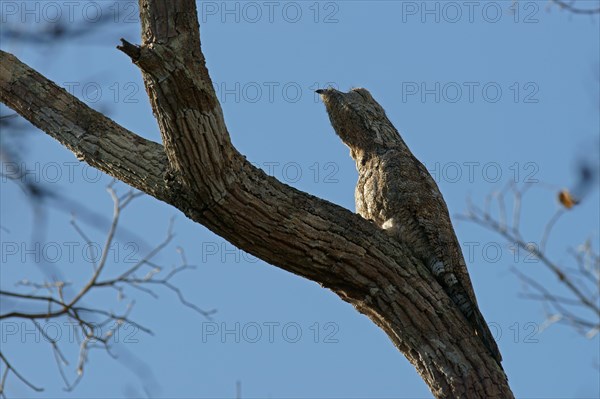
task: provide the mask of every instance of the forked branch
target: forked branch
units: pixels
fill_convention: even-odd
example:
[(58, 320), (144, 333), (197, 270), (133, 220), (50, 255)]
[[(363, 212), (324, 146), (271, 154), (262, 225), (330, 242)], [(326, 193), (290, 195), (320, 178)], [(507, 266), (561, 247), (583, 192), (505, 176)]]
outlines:
[(153, 111), (160, 128), (163, 146), (150, 142), (126, 130), (72, 98), (65, 92), (8, 54), (0, 53), (0, 99), (93, 166), (179, 209), (186, 215), (245, 251), (271, 264), (321, 284), (352, 304), (386, 332), (394, 344), (412, 362), (437, 398), (513, 398), (504, 373), (468, 325), (458, 309), (450, 305), (450, 299), (423, 264), (412, 256), (409, 248), (393, 239), (371, 223), (346, 209), (283, 184), (252, 165), (232, 146), (220, 106), (201, 51), (195, 0), (140, 0), (142, 39), (139, 47), (124, 41), (120, 48), (140, 68)]

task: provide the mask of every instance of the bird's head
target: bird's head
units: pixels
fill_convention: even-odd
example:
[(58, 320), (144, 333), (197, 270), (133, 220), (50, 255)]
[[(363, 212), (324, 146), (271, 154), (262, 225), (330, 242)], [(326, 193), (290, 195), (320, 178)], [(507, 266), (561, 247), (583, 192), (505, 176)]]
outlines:
[(360, 153), (369, 152), (383, 148), (396, 146), (401, 138), (387, 118), (384, 110), (375, 100), (367, 89), (361, 88), (355, 88), (346, 93), (330, 88), (316, 90), (326, 107), (332, 125), (336, 133), (351, 150), (354, 157)]
[(351, 108), (358, 106), (361, 104), (375, 104), (379, 106), (367, 89), (363, 88), (352, 88), (349, 92), (345, 93), (335, 89), (336, 88), (328, 87), (330, 88), (316, 90), (315, 92), (321, 96), (321, 98), (329, 111), (329, 107), (340, 107), (344, 106), (348, 108), (346, 111), (351, 111)]

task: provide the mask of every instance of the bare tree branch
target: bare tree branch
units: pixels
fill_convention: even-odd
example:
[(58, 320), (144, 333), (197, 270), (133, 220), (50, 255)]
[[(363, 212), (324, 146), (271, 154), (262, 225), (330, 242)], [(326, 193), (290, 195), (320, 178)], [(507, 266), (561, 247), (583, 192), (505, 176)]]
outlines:
[[(520, 189), (513, 184), (509, 185), (513, 198), (513, 219), (512, 226), (507, 226), (502, 220), (502, 215), (495, 219), (492, 214), (490, 202), (486, 199), (485, 210), (480, 209), (469, 200), (467, 214), (457, 215), (461, 219), (471, 221), (501, 236), (508, 243), (515, 245), (533, 256), (554, 275), (571, 296), (565, 296), (549, 290), (532, 278), (523, 273), (515, 268), (511, 269), (524, 284), (526, 289), (532, 288), (534, 293), (523, 293), (524, 298), (539, 300), (555, 311), (547, 312), (544, 328), (559, 322), (569, 324), (580, 333), (590, 338), (600, 331), (600, 307), (598, 300), (600, 293), (600, 263), (598, 255), (594, 253), (589, 240), (577, 251), (569, 250), (577, 264), (576, 268), (565, 266), (550, 259), (547, 253), (547, 243), (557, 222), (567, 211), (563, 208), (558, 209), (551, 217), (543, 229), (539, 247), (530, 241), (524, 239), (520, 230), (521, 218), (520, 210), (523, 197), (531, 186), (527, 184)], [(499, 213), (503, 215), (504, 199), (505, 193), (502, 191), (497, 193)], [(585, 279), (578, 278), (581, 274)]]
[[(33, 288), (34, 292), (26, 293), (0, 290), (0, 297), (4, 296), (28, 301), (30, 303), (47, 303), (47, 310), (32, 312), (18, 310), (0, 314), (0, 320), (15, 318), (30, 320), (41, 335), (52, 347), (56, 364), (67, 391), (73, 391), (83, 376), (89, 350), (93, 348), (103, 348), (111, 355), (111, 339), (124, 324), (130, 325), (147, 334), (152, 335), (152, 330), (129, 318), (135, 302), (131, 301), (123, 313), (118, 313), (106, 310), (101, 307), (88, 307), (81, 304), (85, 297), (101, 288), (110, 287), (116, 289), (120, 294), (119, 300), (123, 298), (124, 285), (132, 286), (156, 297), (155, 287), (165, 287), (176, 294), (181, 303), (209, 319), (215, 310), (207, 311), (186, 300), (180, 290), (170, 280), (181, 272), (193, 268), (186, 263), (174, 268), (163, 277), (158, 277), (163, 268), (154, 264), (152, 260), (170, 243), (173, 237), (171, 219), (166, 239), (146, 255), (143, 259), (132, 266), (115, 279), (101, 280), (102, 274), (108, 266), (108, 255), (114, 240), (122, 210), (140, 194), (132, 191), (122, 196), (118, 196), (112, 184), (107, 189), (113, 200), (113, 220), (105, 241), (98, 264), (93, 263), (94, 269), (91, 276), (71, 300), (66, 300), (63, 293), (63, 287), (68, 283), (60, 281), (38, 283), (29, 281), (20, 281), (17, 286)], [(38, 320), (57, 319), (65, 316), (83, 337), (79, 344), (79, 357), (76, 369), (77, 376), (74, 381), (69, 381), (65, 368), (69, 364), (58, 343), (46, 333)], [(22, 381), (31, 387), (34, 387), (23, 376), (14, 370), (3, 354), (1, 360), (5, 362), (6, 370), (10, 370)], [(152, 266), (151, 270), (142, 278), (137, 278), (134, 273), (143, 266)], [(72, 224), (79, 234), (89, 243), (91, 241), (82, 229), (81, 230), (73, 220)], [(177, 248), (183, 262), (185, 260), (182, 249)], [(49, 295), (37, 295), (40, 290), (48, 291)], [(6, 371), (3, 376), (2, 388), (7, 376)], [(5, 392), (0, 388), (0, 395)]]
[(5, 369), (0, 381), (0, 396), (6, 399), (5, 390), (6, 379), (10, 371), (20, 380), (25, 384), (35, 391), (39, 392), (43, 391), (43, 388), (38, 387), (34, 385), (30, 382), (17, 371), (6, 358), (0, 351), (0, 361), (5, 364)]

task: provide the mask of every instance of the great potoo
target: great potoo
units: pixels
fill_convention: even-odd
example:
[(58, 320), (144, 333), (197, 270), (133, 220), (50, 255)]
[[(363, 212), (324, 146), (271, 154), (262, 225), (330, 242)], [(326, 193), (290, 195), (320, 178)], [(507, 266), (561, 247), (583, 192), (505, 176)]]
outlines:
[(501, 356), (495, 341), (479, 309), (461, 250), (452, 225), (446, 204), (435, 182), (425, 167), (411, 152), (380, 106), (366, 89), (357, 88), (345, 93), (330, 88), (317, 91), (323, 100), (335, 132), (350, 149), (350, 155), (355, 160), (359, 175), (355, 193), (356, 210), (364, 218), (370, 220), (407, 246), (417, 258), (423, 262), (468, 321), (495, 359), (500, 364)]

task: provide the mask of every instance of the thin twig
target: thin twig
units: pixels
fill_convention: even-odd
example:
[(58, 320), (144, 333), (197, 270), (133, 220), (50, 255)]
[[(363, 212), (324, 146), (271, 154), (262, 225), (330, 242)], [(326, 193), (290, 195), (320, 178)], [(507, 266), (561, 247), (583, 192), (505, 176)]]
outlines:
[[(544, 328), (559, 322), (570, 324), (580, 332), (587, 329), (586, 337), (592, 337), (600, 331), (600, 307), (597, 302), (600, 295), (600, 257), (592, 251), (589, 239), (575, 251), (570, 250), (577, 267), (565, 267), (551, 260), (546, 251), (549, 238), (555, 225), (562, 215), (566, 214), (564, 209), (557, 210), (552, 216), (544, 228), (539, 248), (524, 239), (520, 231), (523, 194), (533, 186), (526, 183), (520, 190), (515, 184), (510, 184), (498, 193), (487, 195), (482, 209), (474, 205), (471, 199), (467, 197), (467, 212), (457, 218), (470, 221), (498, 234), (509, 243), (514, 244), (519, 248), (525, 250), (536, 258), (557, 277), (561, 285), (571, 293), (573, 297), (562, 296), (550, 291), (534, 279), (515, 269), (513, 271), (526, 287), (532, 288), (536, 293), (526, 293), (521, 296), (528, 299), (540, 300), (545, 305), (549, 305), (559, 313), (549, 311)], [(505, 204), (503, 196), (509, 188), (514, 196), (512, 228), (508, 229), (505, 220)], [(593, 318), (581, 317), (567, 307), (573, 307), (593, 311)], [(492, 195), (497, 198), (499, 215), (498, 220), (492, 216), (491, 199)], [(579, 278), (579, 274), (586, 279)]]
[(35, 386), (30, 382), (16, 370), (6, 358), (1, 351), (0, 354), (0, 360), (4, 363), (6, 368), (5, 375), (3, 376), (0, 393), (4, 394), (5, 378), (9, 370), (20, 380), (25, 384), (35, 391), (40, 392), (44, 390), (43, 388)]
[[(112, 357), (116, 357), (111, 348), (111, 341), (118, 330), (126, 323), (149, 335), (154, 335), (150, 329), (130, 318), (135, 301), (129, 302), (124, 313), (120, 314), (100, 307), (82, 306), (83, 300), (93, 291), (106, 287), (115, 289), (119, 294), (119, 301), (124, 295), (124, 288), (131, 287), (158, 298), (152, 287), (162, 286), (175, 293), (183, 305), (192, 309), (208, 319), (216, 310), (206, 311), (186, 300), (180, 289), (170, 281), (179, 273), (195, 267), (188, 264), (183, 249), (176, 247), (181, 259), (181, 265), (173, 268), (162, 277), (159, 276), (166, 270), (153, 260), (173, 240), (173, 217), (169, 222), (166, 238), (161, 243), (151, 250), (138, 262), (123, 272), (116, 278), (101, 280), (103, 273), (108, 268), (109, 258), (109, 251), (116, 235), (122, 210), (142, 193), (130, 191), (123, 195), (118, 196), (113, 183), (106, 188), (113, 201), (113, 219), (106, 236), (100, 259), (95, 263), (92, 275), (70, 301), (66, 301), (63, 294), (63, 288), (70, 283), (59, 281), (38, 283), (25, 280), (18, 282), (17, 286), (33, 288), (33, 292), (25, 293), (0, 290), (0, 296), (16, 298), (47, 305), (46, 312), (26, 312), (18, 309), (0, 315), (0, 319), (13, 318), (24, 318), (32, 321), (36, 328), (52, 347), (56, 363), (66, 391), (72, 391), (83, 378), (85, 366), (89, 358), (89, 349), (102, 348)], [(77, 377), (70, 383), (64, 368), (69, 364), (57, 341), (53, 340), (44, 330), (38, 320), (45, 320), (65, 317), (73, 325), (79, 348), (79, 355), (76, 367)], [(0, 397), (4, 397), (5, 382), (10, 371), (29, 386), (38, 390), (42, 389), (35, 387), (14, 370), (3, 354), (1, 359), (6, 365), (0, 384)], [(79, 236), (89, 244), (93, 243), (76, 221), (72, 219), (71, 224)], [(135, 273), (143, 267), (150, 268), (143, 277), (136, 277)], [(39, 295), (35, 293), (41, 290), (49, 291), (49, 295)], [(100, 316), (100, 321), (91, 321)], [(108, 326), (108, 331), (100, 332)]]
[(575, 7), (573, 4), (575, 2), (569, 3), (563, 0), (550, 0), (555, 4), (559, 6), (559, 7), (575, 14), (584, 14), (591, 15), (600, 13), (600, 7), (587, 9)]

